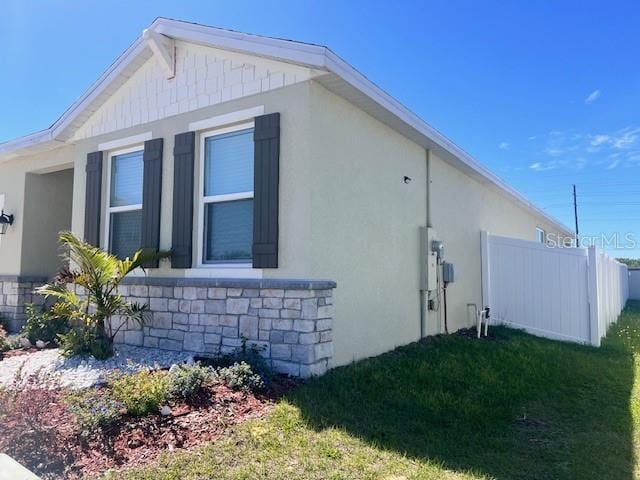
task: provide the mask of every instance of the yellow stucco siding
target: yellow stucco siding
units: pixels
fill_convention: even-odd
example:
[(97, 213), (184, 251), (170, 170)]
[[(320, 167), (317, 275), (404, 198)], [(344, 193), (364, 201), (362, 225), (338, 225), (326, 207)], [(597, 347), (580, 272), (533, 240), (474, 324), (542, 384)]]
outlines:
[[(424, 149), (315, 83), (311, 95), (313, 135), (313, 145), (311, 185), (312, 222), (312, 276), (336, 279), (338, 286), (335, 292), (336, 314), (334, 321), (334, 365), (341, 365), (360, 358), (377, 354), (417, 339), (420, 331), (419, 288), (419, 227), (426, 224), (426, 166)], [(413, 179), (409, 184), (403, 183), (404, 175)]]

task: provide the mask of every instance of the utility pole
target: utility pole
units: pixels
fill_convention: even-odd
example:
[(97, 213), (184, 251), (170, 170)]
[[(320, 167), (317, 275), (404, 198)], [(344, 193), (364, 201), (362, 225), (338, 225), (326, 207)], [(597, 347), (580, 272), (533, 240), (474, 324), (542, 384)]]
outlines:
[(575, 229), (575, 233), (576, 247), (580, 247), (579, 233), (578, 214), (577, 205), (576, 186), (577, 185), (573, 184), (573, 199), (574, 207)]

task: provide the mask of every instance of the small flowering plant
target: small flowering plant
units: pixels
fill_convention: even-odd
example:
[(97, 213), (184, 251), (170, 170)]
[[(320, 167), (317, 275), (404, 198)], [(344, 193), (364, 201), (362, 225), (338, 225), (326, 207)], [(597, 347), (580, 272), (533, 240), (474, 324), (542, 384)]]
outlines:
[(72, 394), (67, 397), (70, 411), (73, 414), (80, 429), (82, 437), (87, 438), (97, 433), (102, 429), (117, 422), (121, 417), (126, 409), (122, 403), (112, 398), (107, 392), (93, 389), (89, 389), (84, 391)]

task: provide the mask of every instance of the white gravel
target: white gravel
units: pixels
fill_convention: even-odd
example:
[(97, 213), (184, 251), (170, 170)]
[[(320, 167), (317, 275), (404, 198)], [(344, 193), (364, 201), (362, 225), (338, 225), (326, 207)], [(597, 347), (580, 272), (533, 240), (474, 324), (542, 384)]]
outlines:
[(37, 384), (50, 387), (62, 386), (74, 389), (85, 388), (105, 383), (107, 376), (116, 371), (127, 373), (131, 373), (150, 368), (168, 368), (173, 364), (193, 362), (193, 356), (187, 353), (126, 346), (118, 346), (113, 357), (104, 361), (98, 360), (91, 356), (67, 358), (63, 357), (58, 349), (47, 349), (28, 354), (6, 358), (0, 361), (0, 386), (9, 388), (22, 386), (31, 378), (37, 379)]

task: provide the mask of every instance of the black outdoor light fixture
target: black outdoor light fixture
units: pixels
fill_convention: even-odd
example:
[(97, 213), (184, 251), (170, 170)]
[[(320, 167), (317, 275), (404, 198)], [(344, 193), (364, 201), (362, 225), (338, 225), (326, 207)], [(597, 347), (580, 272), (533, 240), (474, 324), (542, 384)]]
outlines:
[(5, 214), (3, 209), (0, 214), (0, 234), (5, 234), (9, 225), (12, 225), (14, 220), (14, 215)]

